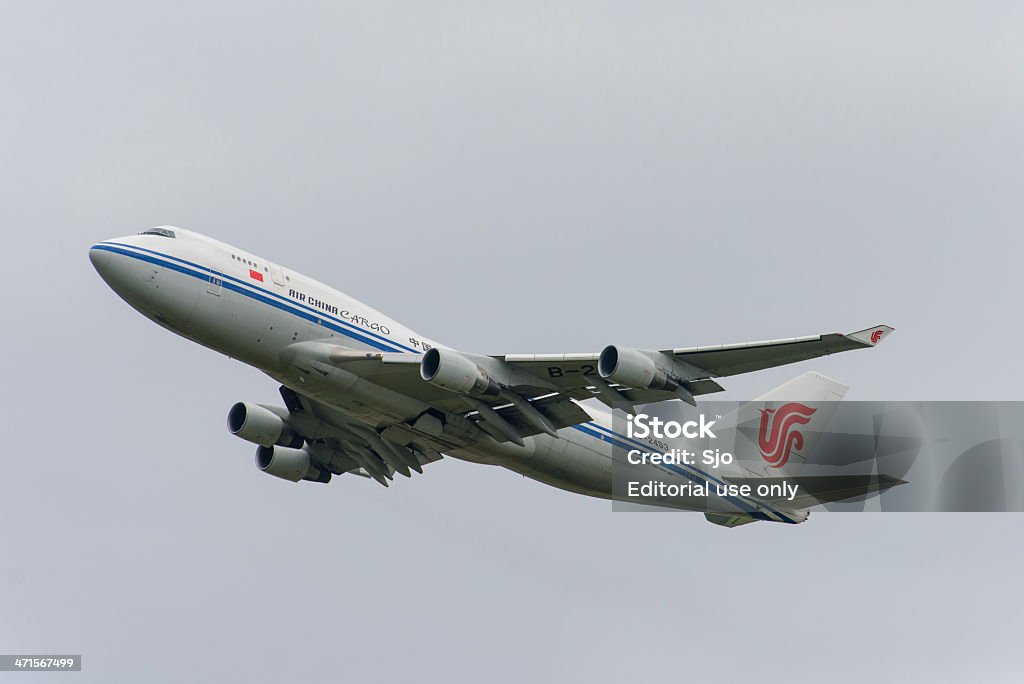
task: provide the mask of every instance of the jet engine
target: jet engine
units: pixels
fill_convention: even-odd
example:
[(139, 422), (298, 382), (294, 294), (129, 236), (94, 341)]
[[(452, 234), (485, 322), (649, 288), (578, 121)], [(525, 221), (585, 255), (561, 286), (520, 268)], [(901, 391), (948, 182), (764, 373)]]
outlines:
[(270, 475), (294, 482), (302, 480), (324, 483), (330, 482), (331, 472), (312, 461), (309, 454), (306, 450), (279, 446), (258, 446), (256, 453), (256, 465), (262, 471)]
[(664, 369), (659, 366), (654, 359), (639, 350), (609, 345), (601, 353), (598, 360), (598, 372), (602, 378), (630, 387), (674, 391), (679, 387), (679, 383)]
[(426, 381), (453, 392), (461, 394), (495, 396), (500, 394), (501, 386), (493, 380), (472, 360), (456, 352), (445, 349), (432, 348), (425, 353), (422, 359), (420, 369), (421, 377)]
[(264, 447), (276, 445), (295, 448), (303, 446), (303, 439), (294, 432), (281, 416), (264, 406), (242, 402), (238, 402), (231, 407), (227, 419), (227, 426), (231, 434)]
[(600, 353), (598, 361), (598, 373), (603, 378), (628, 387), (669, 391), (688, 403), (695, 406), (696, 402), (691, 390), (679, 376), (686, 374), (686, 369), (678, 366), (670, 356), (661, 352), (645, 351), (609, 345)]

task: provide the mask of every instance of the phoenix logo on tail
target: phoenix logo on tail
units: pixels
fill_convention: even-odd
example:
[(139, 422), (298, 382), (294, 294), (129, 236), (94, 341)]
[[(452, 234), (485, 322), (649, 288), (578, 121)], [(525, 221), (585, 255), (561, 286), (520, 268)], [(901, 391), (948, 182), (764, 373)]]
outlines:
[(870, 339), (872, 344), (877, 344), (880, 340), (883, 334), (883, 330), (876, 330), (871, 333)]
[(762, 409), (758, 441), (762, 457), (772, 468), (780, 468), (788, 462), (791, 452), (802, 448), (804, 441), (802, 433), (794, 427), (809, 423), (816, 409), (797, 403), (788, 403), (777, 409)]

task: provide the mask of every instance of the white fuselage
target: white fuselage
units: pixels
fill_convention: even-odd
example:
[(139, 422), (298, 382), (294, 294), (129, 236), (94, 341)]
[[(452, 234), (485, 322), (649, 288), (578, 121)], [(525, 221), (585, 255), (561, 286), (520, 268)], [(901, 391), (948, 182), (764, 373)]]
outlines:
[[(144, 234), (103, 241), (91, 247), (90, 258), (99, 273), (115, 292), (145, 316), (180, 335), (257, 368), (301, 394), (310, 392), (304, 378), (291, 371), (285, 353), (288, 347), (301, 342), (329, 340), (333, 344), (355, 350), (419, 354), (432, 347), (443, 346), (362, 303), (319, 282), (247, 252), (190, 231), (173, 228), (174, 237)], [(526, 438), (524, 446), (487, 439), (466, 447), (445, 451), (446, 455), (473, 462), (499, 465), (541, 482), (573, 492), (604, 498), (612, 498), (613, 447), (653, 449), (651, 444), (632, 439), (614, 429), (611, 412), (586, 407), (593, 421), (558, 430), (558, 436), (538, 435)], [(383, 425), (401, 418), (401, 401), (387, 401), (388, 390), (380, 390), (382, 400), (375, 403), (372, 390), (356, 392), (336, 392), (327, 399), (330, 407), (372, 426)], [(746, 513), (767, 519), (789, 521), (785, 515), (756, 501), (734, 497), (674, 497), (670, 500), (629, 501), (691, 510)], [(649, 466), (659, 470), (658, 477), (714, 483), (718, 478), (696, 467)]]

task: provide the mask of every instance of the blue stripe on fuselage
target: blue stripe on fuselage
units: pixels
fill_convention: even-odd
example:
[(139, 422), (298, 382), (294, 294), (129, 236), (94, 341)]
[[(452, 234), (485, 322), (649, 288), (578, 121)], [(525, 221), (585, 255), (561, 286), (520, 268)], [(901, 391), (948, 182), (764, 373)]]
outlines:
[(224, 288), (322, 326), (380, 350), (392, 352), (403, 352), (396, 343), (384, 344), (361, 330), (335, 324), (331, 317), (314, 309), (304, 310), (298, 306), (293, 306), (286, 300), (274, 299), (266, 296), (269, 292), (255, 287), (256, 291), (245, 289), (239, 285), (248, 285), (238, 280), (203, 267), (179, 260), (179, 262), (189, 263), (189, 267), (158, 257), (131, 251), (106, 243), (99, 243), (92, 248), (130, 257), (167, 268), (205, 282), (214, 274), (221, 279)]
[[(145, 248), (108, 241), (95, 244), (92, 249), (103, 249), (166, 267), (202, 280), (215, 275), (231, 290), (269, 304), (277, 308), (314, 322), (318, 319), (325, 322), (330, 321), (344, 329), (329, 325), (324, 326), (371, 345), (376, 348), (387, 351), (419, 353), (418, 350), (403, 345), (374, 332), (362, 329), (350, 323), (307, 305), (301, 304), (285, 297), (211, 268), (184, 259)], [(246, 290), (230, 285), (228, 281), (252, 289)], [(127, 250), (137, 250), (152, 255), (154, 258)], [(182, 268), (178, 264), (186, 266), (193, 270)]]

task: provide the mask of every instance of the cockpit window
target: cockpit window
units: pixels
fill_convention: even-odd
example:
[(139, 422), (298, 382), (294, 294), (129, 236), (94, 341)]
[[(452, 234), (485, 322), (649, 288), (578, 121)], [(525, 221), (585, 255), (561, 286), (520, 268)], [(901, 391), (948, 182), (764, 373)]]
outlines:
[(174, 231), (164, 228), (153, 228), (142, 232), (141, 235), (154, 235), (172, 238), (172, 239), (176, 237)]

